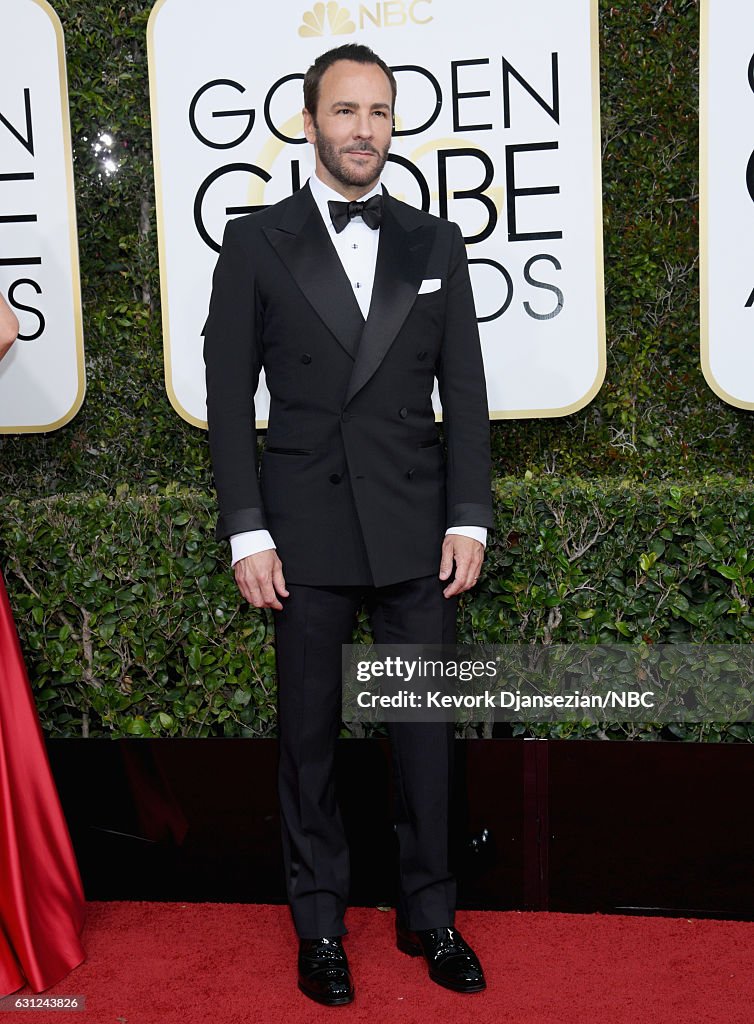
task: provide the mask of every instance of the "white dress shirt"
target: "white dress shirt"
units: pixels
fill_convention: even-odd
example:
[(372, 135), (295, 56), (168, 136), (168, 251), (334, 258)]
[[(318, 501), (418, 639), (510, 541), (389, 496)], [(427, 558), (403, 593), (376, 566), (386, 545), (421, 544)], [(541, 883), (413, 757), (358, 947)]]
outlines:
[[(335, 231), (327, 204), (329, 200), (344, 201), (344, 197), (321, 181), (314, 173), (309, 180), (309, 185), (315, 202), (350, 283), (363, 316), (367, 318), (371, 301), (376, 265), (380, 230), (369, 228), (359, 216), (350, 220), (345, 228), (339, 233)], [(275, 548), (274, 542), (268, 530), (252, 530), (230, 536), (232, 565), (248, 555)], [(445, 533), (471, 537), (486, 546), (487, 529), (482, 527), (450, 527)], [(365, 201), (375, 195), (381, 194), (382, 186), (378, 183), (373, 190), (361, 197), (359, 201)]]

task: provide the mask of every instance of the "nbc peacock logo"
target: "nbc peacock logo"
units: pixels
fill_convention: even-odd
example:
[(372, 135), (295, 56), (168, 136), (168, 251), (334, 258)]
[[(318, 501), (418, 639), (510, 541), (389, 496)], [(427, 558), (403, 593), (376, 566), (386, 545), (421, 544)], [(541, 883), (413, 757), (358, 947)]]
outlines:
[(305, 38), (329, 35), (342, 35), (356, 32), (356, 27), (348, 9), (339, 6), (336, 0), (330, 0), (326, 3), (322, 2), (315, 3), (311, 10), (304, 13), (298, 32), (300, 36)]

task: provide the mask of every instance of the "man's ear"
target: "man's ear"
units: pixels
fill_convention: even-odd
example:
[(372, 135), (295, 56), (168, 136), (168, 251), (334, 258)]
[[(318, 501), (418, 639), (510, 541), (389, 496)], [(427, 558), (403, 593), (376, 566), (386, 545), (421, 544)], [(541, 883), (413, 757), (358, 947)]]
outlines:
[(307, 141), (313, 144), (316, 139), (316, 130), (314, 118), (307, 108), (303, 108), (302, 113), (304, 127), (304, 131)]

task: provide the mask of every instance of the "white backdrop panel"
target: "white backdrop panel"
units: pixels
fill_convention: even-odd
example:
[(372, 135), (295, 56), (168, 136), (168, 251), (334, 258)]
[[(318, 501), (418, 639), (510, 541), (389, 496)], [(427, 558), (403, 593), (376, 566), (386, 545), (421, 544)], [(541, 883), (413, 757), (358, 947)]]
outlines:
[[(283, 199), (308, 178), (314, 164), (310, 147), (301, 140), (302, 74), (321, 52), (351, 40), (369, 45), (395, 69), (398, 82), (397, 130), (384, 180), (391, 194), (458, 222), (466, 237), (485, 359), (492, 417), (563, 415), (582, 407), (595, 395), (603, 379), (605, 358), (596, 0), (468, 0), (462, 6), (447, 0), (394, 0), (357, 4), (277, 2), (264, 8), (238, 0), (158, 0), (150, 19), (149, 42), (167, 387), (174, 408), (189, 421), (204, 427), (206, 414), (201, 331), (206, 315), (217, 246), (227, 217)], [(259, 393), (257, 411), (263, 425), (268, 409), (266, 394)]]
[(0, 433), (50, 431), (68, 422), (80, 408), (84, 396), (85, 378), (78, 257), (68, 101), (63, 35), (59, 20), (45, 0), (3, 0), (0, 9), (0, 37), (3, 53), (0, 62), (0, 290), (9, 300), (20, 321), (20, 338), (0, 365)]

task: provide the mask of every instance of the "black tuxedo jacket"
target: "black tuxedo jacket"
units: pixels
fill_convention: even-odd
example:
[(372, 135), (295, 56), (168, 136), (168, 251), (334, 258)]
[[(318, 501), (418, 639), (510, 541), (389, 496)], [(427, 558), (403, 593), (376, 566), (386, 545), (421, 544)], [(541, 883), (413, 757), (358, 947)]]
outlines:
[[(210, 448), (220, 511), (216, 537), (259, 528), (269, 528), (278, 549), (287, 582), (312, 585), (388, 584), (437, 573), (446, 526), (492, 526), (488, 413), (482, 359), (463, 239), (457, 226), (385, 196), (371, 306), (366, 322), (307, 185), (292, 196), (266, 210), (229, 221), (215, 272), (204, 346)], [(258, 470), (254, 398), (262, 367), (271, 399), (266, 447)], [(436, 376), (443, 408), (445, 452), (439, 440), (431, 400)], [(425, 280), (439, 281), (439, 288), (418, 294)]]

